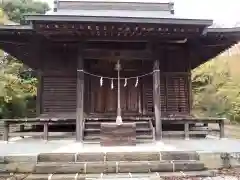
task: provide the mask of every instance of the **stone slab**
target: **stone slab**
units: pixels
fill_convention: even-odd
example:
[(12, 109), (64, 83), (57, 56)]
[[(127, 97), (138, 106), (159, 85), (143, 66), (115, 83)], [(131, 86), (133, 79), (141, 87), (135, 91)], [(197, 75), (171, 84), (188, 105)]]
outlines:
[(33, 162), (37, 162), (37, 156), (23, 155), (7, 155), (9, 156), (5, 156), (4, 159), (5, 163), (9, 163), (24, 162), (28, 162), (32, 163)]
[(85, 173), (86, 171), (86, 167), (85, 165), (86, 163), (53, 163), (39, 163), (36, 165), (35, 172), (36, 173), (41, 173), (39, 174), (46, 173), (52, 173), (59, 174), (64, 173), (68, 174), (81, 173)]
[(89, 173), (93, 174), (91, 173), (116, 173), (116, 163), (114, 162), (89, 162), (91, 163), (87, 163), (86, 166), (86, 171), (85, 173), (89, 174)]
[(53, 174), (51, 178), (51, 180), (85, 180), (86, 178), (85, 177), (80, 175), (81, 174), (75, 173), (77, 174)]
[(120, 124), (112, 123), (102, 123), (101, 125), (100, 138), (100, 142), (101, 146), (131, 146), (136, 145), (136, 123), (124, 123)]
[(116, 163), (112, 162), (105, 163), (103, 162), (89, 162), (87, 163), (63, 163), (41, 163), (37, 164), (35, 169), (35, 173), (55, 173), (53, 174), (62, 173), (70, 174), (77, 173), (81, 174), (92, 173), (115, 173), (116, 171)]
[(25, 179), (28, 175), (29, 174), (13, 174), (9, 175), (11, 174), (8, 175), (4, 175), (0, 174), (0, 179), (3, 180), (21, 180)]
[(117, 173), (137, 173), (160, 172), (164, 172), (183, 171), (196, 171), (205, 170), (203, 163), (197, 162), (190, 162), (192, 161), (187, 162), (185, 161), (181, 162), (177, 162), (171, 163), (173, 162), (150, 161), (136, 161), (134, 162), (99, 162), (77, 163), (60, 163), (62, 162), (55, 163), (51, 162), (34, 164), (35, 163), (11, 163), (7, 164), (3, 167), (1, 167), (5, 172), (24, 173), (28, 173), (51, 174), (51, 173), (58, 174), (72, 174), (77, 173), (82, 174), (86, 174)]
[(38, 162), (75, 162), (75, 154), (73, 153), (42, 153), (38, 155)]
[(158, 152), (126, 152), (107, 152), (106, 155), (106, 161), (159, 161), (160, 159), (160, 153)]
[(98, 152), (90, 153), (86, 152), (82, 152), (78, 154), (77, 153), (77, 157), (76, 161), (79, 162), (94, 162), (92, 161), (96, 162), (99, 161), (103, 162), (105, 159), (105, 153), (103, 152)]
[[(26, 180), (50, 180), (48, 179), (55, 180), (85, 180), (85, 177), (82, 176), (76, 173), (77, 174), (31, 174), (27, 176), (27, 177), (23, 179)], [(21, 179), (14, 179), (17, 180), (23, 180)]]
[(11, 163), (5, 164), (1, 167), (2, 171), (6, 172), (21, 173), (31, 173), (35, 171), (35, 165), (37, 164), (33, 163), (25, 162), (26, 163), (22, 162), (21, 163), (17, 162), (19, 163)]
[(24, 180), (48, 180), (49, 174), (31, 174), (27, 176)]
[(0, 163), (4, 163), (5, 161), (3, 156), (0, 156)]
[(184, 151), (168, 151), (166, 152), (161, 152), (161, 160), (166, 160), (170, 161), (175, 160), (175, 161), (180, 160), (199, 160), (199, 156), (198, 153), (194, 152), (190, 151), (192, 152)]
[(172, 163), (174, 164), (174, 170), (175, 172), (184, 171), (201, 171), (206, 170), (206, 169), (203, 163), (199, 162), (195, 161), (197, 162), (189, 162), (191, 161), (187, 162), (186, 161), (184, 162), (176, 162)]
[[(13, 176), (8, 174), (0, 174), (0, 179), (15, 180), (51, 180), (80, 180), (84, 180), (86, 179), (91, 180), (95, 179), (108, 180), (121, 180), (125, 179), (134, 180), (162, 180), (166, 178), (177, 179), (184, 178), (184, 176), (189, 178), (192, 177), (195, 179), (197, 177), (202, 177), (200, 178), (208, 177), (212, 177), (216, 174), (210, 171), (193, 171), (191, 172), (178, 172), (148, 173), (133, 173), (103, 174), (88, 174), (84, 175), (76, 173), (77, 174), (14, 174)], [(228, 180), (235, 180), (234, 176), (233, 178)], [(216, 178), (211, 178), (217, 180), (218, 178), (214, 177)], [(206, 180), (209, 180), (209, 178), (206, 178)]]
[(118, 167), (118, 173), (140, 173), (157, 172), (173, 172), (173, 164), (168, 162), (169, 163), (161, 162), (119, 162)]

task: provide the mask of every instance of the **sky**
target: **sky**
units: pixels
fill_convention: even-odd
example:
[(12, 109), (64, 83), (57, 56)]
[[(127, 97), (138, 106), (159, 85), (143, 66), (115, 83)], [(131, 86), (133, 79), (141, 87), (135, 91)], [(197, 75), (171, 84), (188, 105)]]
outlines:
[[(240, 28), (240, 0), (174, 0), (175, 8), (174, 7), (176, 16), (183, 18), (192, 18), (209, 19), (213, 19), (215, 23), (225, 27), (230, 27), (235, 26), (238, 21), (238, 25)], [(50, 7), (53, 7), (53, 0), (40, 0), (43, 1), (48, 2)]]

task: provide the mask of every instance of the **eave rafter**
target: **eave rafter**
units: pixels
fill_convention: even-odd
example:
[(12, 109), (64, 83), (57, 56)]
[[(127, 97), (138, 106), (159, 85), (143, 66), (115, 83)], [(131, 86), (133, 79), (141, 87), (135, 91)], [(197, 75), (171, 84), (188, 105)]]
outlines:
[(33, 41), (37, 37), (35, 33), (31, 32), (12, 31), (4, 32), (0, 30), (0, 49), (1, 49), (9, 54), (14, 57), (22, 61), (27, 65), (32, 68), (36, 68), (37, 67), (37, 63), (35, 61), (34, 54), (33, 56), (34, 46), (35, 48)]
[(38, 33), (44, 34), (44, 35), (52, 40), (58, 41), (60, 35), (64, 40), (75, 41), (79, 40), (81, 38), (90, 39), (105, 39), (103, 38), (112, 39), (110, 38), (121, 39), (123, 38), (128, 39), (146, 39), (160, 37), (189, 37), (199, 35), (203, 30), (204, 26), (197, 26), (191, 25), (193, 26), (185, 25), (173, 25), (163, 24), (159, 25), (155, 24), (137, 24), (133, 23), (129, 24), (123, 23), (73, 23), (47, 22), (43, 23), (37, 22), (39, 23), (35, 23), (34, 27)]
[[(191, 58), (195, 60), (191, 64), (192, 68), (194, 68), (219, 54), (236, 43), (240, 40), (240, 28), (218, 29), (207, 29), (203, 33), (203, 26), (191, 25), (179, 25), (173, 24), (169, 25), (163, 24), (159, 25), (153, 24), (136, 24), (132, 23), (128, 24), (124, 23), (74, 23), (70, 22), (66, 23), (61, 23), (49, 22), (47, 23), (35, 23), (35, 31), (29, 27), (25, 28), (18, 28), (0, 27), (0, 48), (17, 58), (24, 61), (28, 65), (32, 67), (37, 67), (37, 63), (33, 60), (34, 53), (32, 53), (36, 43), (40, 43), (36, 38), (44, 38), (45, 40), (44, 48), (49, 49), (49, 47), (57, 47), (57, 44), (50, 44), (55, 42), (61, 46), (65, 45), (70, 46), (77, 47), (78, 42), (83, 41), (94, 44), (98, 41), (105, 42), (126, 42), (137, 42), (137, 44), (153, 42), (156, 45), (157, 49), (164, 47), (165, 50), (175, 48), (189, 46), (194, 55)], [(102, 49), (101, 45), (98, 47), (91, 48), (91, 46), (86, 47), (83, 53), (85, 59), (105, 59), (109, 57), (116, 56), (122, 59), (152, 60), (152, 49), (145, 48), (131, 49), (118, 49), (116, 50), (109, 48)], [(55, 48), (56, 52), (62, 51), (61, 49)], [(47, 44), (51, 45), (48, 47), (45, 45)]]
[(202, 64), (211, 59), (222, 53), (224, 51), (229, 48), (236, 43), (236, 42), (225, 38), (223, 39), (212, 39), (205, 37), (206, 38), (201, 38), (193, 44), (191, 46), (191, 60), (192, 58), (191, 64), (191, 68), (193, 69), (197, 67), (201, 64)]

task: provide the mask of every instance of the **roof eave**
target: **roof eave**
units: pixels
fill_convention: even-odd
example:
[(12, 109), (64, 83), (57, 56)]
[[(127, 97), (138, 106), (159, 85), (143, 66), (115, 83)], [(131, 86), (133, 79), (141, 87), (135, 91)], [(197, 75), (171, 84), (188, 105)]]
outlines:
[(236, 42), (240, 41), (240, 27), (234, 27), (232, 28), (207, 28), (206, 35), (210, 37), (223, 37), (228, 39), (232, 41), (236, 41)]
[(0, 25), (0, 31), (3, 30), (10, 30), (8, 31), (15, 30), (33, 30), (33, 27), (30, 25)]
[(114, 22), (131, 23), (135, 23), (164, 24), (172, 24), (191, 25), (208, 26), (212, 25), (213, 21), (212, 20), (204, 19), (191, 19), (171, 18), (156, 18), (132, 17), (111, 17), (97, 16), (99, 17), (93, 16), (79, 16), (59, 15), (26, 15), (24, 20), (31, 21), (61, 21), (90, 22)]

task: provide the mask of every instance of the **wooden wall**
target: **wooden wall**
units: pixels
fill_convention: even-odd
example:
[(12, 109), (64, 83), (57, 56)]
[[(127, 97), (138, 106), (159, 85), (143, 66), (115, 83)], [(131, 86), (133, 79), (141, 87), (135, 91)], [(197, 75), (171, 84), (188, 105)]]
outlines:
[[(161, 72), (161, 81), (160, 79), (161, 86), (161, 107), (162, 115), (167, 116), (172, 114), (174, 115), (185, 114), (185, 115), (190, 113), (190, 94), (188, 78), (189, 77), (187, 73), (182, 73), (174, 74)], [(147, 113), (146, 114), (155, 112), (154, 111), (153, 102), (153, 94), (152, 77), (148, 77), (144, 79), (143, 91), (144, 105), (142, 106), (146, 109), (142, 110)]]
[[(75, 54), (70, 53), (66, 52), (58, 51), (50, 51), (42, 61), (42, 76), (41, 81), (42, 79), (41, 109), (41, 113), (51, 113), (76, 112), (76, 80), (77, 76), (76, 65), (76, 61)], [(71, 54), (72, 56), (68, 56)]]
[[(77, 70), (76, 66), (77, 52), (73, 51), (56, 49), (48, 51), (42, 61), (41, 95), (41, 113), (76, 112)], [(189, 114), (191, 109), (190, 104), (189, 74), (189, 64), (186, 52), (184, 48), (180, 49), (174, 49), (166, 51), (162, 54), (160, 61), (161, 79), (161, 107), (163, 115), (180, 114)], [(99, 88), (99, 78), (95, 78), (85, 74), (85, 82), (84, 111), (88, 113), (103, 113), (110, 112), (115, 113), (117, 104), (117, 85), (115, 80), (114, 82), (114, 89), (111, 90), (110, 86), (111, 81), (104, 81), (103, 87)], [(128, 86), (121, 89), (121, 105), (124, 111), (132, 112), (134, 113), (149, 114), (153, 113), (153, 79), (152, 74), (143, 78), (139, 79), (139, 83), (138, 88), (134, 87), (135, 79), (128, 82)], [(137, 65), (137, 69), (140, 68), (137, 75), (152, 71), (152, 61), (142, 61), (141, 67)], [(104, 72), (114, 69), (113, 64), (107, 65), (106, 63), (106, 67), (100, 68)], [(90, 72), (89, 63), (92, 60), (85, 60), (85, 69)], [(135, 66), (131, 63), (124, 68), (132, 69)], [(104, 67), (102, 60), (99, 64)], [(93, 69), (95, 74), (100, 74), (98, 72)], [(124, 82), (122, 80), (122, 88)], [(116, 70), (114, 75), (116, 77)], [(125, 76), (129, 76), (126, 73)]]

